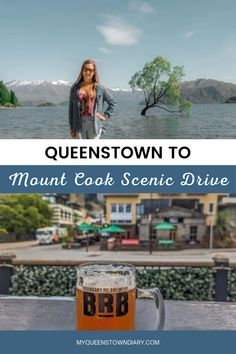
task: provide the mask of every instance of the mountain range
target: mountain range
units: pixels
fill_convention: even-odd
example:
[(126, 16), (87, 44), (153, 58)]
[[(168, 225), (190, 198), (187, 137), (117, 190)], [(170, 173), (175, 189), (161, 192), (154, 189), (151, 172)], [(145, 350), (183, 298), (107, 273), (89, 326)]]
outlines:
[[(64, 106), (68, 105), (68, 100), (71, 83), (63, 80), (51, 81), (38, 80), (36, 81), (15, 81), (6, 82), (7, 87), (15, 92), (18, 99), (21, 102), (22, 106), (36, 106), (43, 103), (51, 102), (57, 105)], [(183, 97), (194, 103), (223, 103), (230, 98), (236, 95), (236, 84), (209, 79), (198, 79), (193, 81), (185, 81), (182, 85), (181, 89)], [(116, 88), (111, 89), (113, 96), (116, 100), (129, 101), (130, 99), (139, 101), (143, 99), (143, 95), (142, 91), (137, 91), (133, 92), (129, 89), (116, 87)]]
[(236, 84), (210, 79), (196, 79), (198, 80), (184, 82), (182, 86), (182, 93), (184, 97), (193, 103), (223, 103), (231, 97), (236, 95)]

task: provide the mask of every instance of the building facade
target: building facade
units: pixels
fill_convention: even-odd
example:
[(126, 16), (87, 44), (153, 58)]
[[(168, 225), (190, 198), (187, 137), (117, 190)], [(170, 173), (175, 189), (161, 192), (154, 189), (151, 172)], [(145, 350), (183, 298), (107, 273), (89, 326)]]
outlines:
[(65, 226), (63, 227), (75, 225), (75, 223), (82, 222), (84, 217), (82, 212), (80, 210), (79, 212), (79, 208), (78, 204), (72, 202), (71, 203), (69, 193), (68, 195), (56, 194), (47, 194), (43, 195), (42, 199), (48, 202), (50, 207), (53, 211), (52, 221), (54, 225), (61, 226)]
[[(165, 220), (176, 226), (175, 242), (194, 244), (195, 243), (202, 244), (208, 241), (210, 232), (213, 230), (216, 223), (217, 214), (219, 202), (227, 195), (223, 194), (141, 194), (105, 194), (106, 218), (106, 223), (121, 225), (126, 229), (128, 238), (138, 238), (144, 242), (148, 242), (149, 234), (150, 224), (155, 225), (159, 224)], [(159, 237), (168, 237), (165, 235), (159, 235)]]
[(231, 246), (235, 247), (236, 245), (236, 195), (230, 195), (229, 197), (223, 198), (219, 206), (219, 211), (224, 213), (224, 217), (223, 219), (224, 225), (220, 225), (225, 229), (226, 236)]

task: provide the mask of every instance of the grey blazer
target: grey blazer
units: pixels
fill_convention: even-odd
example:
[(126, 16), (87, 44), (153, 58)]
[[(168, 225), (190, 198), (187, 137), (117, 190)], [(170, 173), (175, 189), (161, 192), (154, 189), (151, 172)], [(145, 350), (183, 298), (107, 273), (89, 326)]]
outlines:
[[(102, 123), (100, 119), (96, 117), (96, 112), (102, 113), (109, 118), (113, 115), (114, 111), (114, 106), (116, 105), (116, 101), (112, 97), (107, 89), (100, 85), (96, 85), (96, 98), (95, 107), (94, 122), (94, 126), (96, 134), (99, 134), (100, 130), (102, 127)], [(74, 130), (80, 132), (81, 132), (82, 128), (82, 120), (80, 116), (80, 103), (77, 97), (77, 91), (80, 87), (80, 82), (70, 91), (69, 106), (69, 119), (70, 131)], [(108, 103), (107, 104), (107, 108), (104, 112), (104, 102)]]

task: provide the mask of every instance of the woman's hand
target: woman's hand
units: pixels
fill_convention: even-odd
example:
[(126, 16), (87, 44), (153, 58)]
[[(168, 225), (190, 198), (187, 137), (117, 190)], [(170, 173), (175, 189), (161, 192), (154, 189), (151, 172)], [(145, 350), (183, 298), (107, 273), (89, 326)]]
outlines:
[(109, 118), (108, 117), (98, 112), (96, 112), (96, 117), (103, 121), (105, 121)]
[(70, 133), (72, 138), (75, 138), (73, 139), (77, 138), (77, 131), (76, 130), (72, 130)]

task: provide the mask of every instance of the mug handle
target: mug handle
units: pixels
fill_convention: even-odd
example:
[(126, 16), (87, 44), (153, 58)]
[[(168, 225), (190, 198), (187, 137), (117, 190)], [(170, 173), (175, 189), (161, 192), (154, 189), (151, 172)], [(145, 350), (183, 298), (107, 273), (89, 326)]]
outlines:
[(165, 320), (165, 310), (164, 301), (161, 293), (159, 289), (158, 288), (155, 288), (151, 289), (137, 289), (137, 298), (142, 299), (153, 299), (155, 303), (157, 311), (157, 316), (155, 325), (154, 330), (161, 330), (164, 328)]

